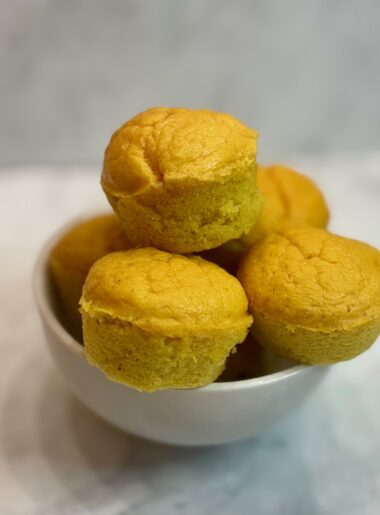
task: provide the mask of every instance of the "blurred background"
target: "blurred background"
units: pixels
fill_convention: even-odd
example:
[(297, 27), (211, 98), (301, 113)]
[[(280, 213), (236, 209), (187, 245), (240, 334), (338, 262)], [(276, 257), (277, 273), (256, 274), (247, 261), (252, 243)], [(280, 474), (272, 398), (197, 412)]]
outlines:
[(379, 41), (380, 3), (376, 0), (316, 1), (286, 0), (207, 0), (32, 0), (2, 0), (0, 22), (1, 115), (0, 120), (0, 165), (40, 164), (89, 164), (100, 165), (105, 147), (112, 132), (128, 118), (147, 107), (161, 105), (207, 108), (229, 112), (260, 131), (259, 160), (264, 161), (284, 160), (299, 156), (368, 153), (378, 148), (380, 131), (380, 46)]

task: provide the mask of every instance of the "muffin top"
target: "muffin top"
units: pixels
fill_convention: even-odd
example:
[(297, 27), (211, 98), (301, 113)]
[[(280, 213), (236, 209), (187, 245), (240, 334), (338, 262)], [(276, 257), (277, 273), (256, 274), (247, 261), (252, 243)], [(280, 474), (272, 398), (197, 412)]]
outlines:
[(243, 326), (251, 326), (252, 318), (247, 312), (248, 302), (244, 291), (238, 280), (217, 266), (199, 257), (189, 257), (169, 253), (152, 248), (143, 248), (110, 254), (97, 261), (91, 269), (86, 280), (81, 301), (81, 307), (87, 314), (99, 316), (104, 315), (132, 323), (146, 330), (161, 331), (183, 335)]
[(94, 217), (78, 223), (62, 237), (53, 249), (50, 255), (50, 263), (53, 267), (57, 262), (70, 269), (74, 269), (86, 273), (95, 261), (109, 253), (129, 248), (131, 246), (128, 242), (120, 222), (117, 216), (113, 214), (106, 214)]
[(325, 228), (329, 218), (328, 208), (321, 192), (314, 182), (303, 174), (282, 165), (275, 165), (267, 167), (258, 166), (257, 173), (257, 183), (260, 191), (264, 197), (263, 208), (257, 222), (248, 234), (242, 236), (241, 241), (249, 246), (271, 232), (291, 226), (307, 226), (321, 228)]
[(103, 188), (118, 196), (132, 196), (137, 195), (157, 186), (174, 187), (179, 183), (183, 185), (196, 185), (203, 182), (218, 182), (222, 183), (232, 176), (244, 175), (255, 166), (257, 132), (247, 127), (231, 115), (203, 110), (156, 107), (140, 113), (122, 126), (114, 133), (106, 150), (101, 181)]
[(295, 228), (269, 235), (249, 251), (241, 264), (238, 275), (247, 293), (252, 311), (256, 311), (293, 324), (319, 330), (349, 329), (380, 318), (380, 254), (375, 248), (363, 243), (331, 234), (321, 229), (309, 228)]

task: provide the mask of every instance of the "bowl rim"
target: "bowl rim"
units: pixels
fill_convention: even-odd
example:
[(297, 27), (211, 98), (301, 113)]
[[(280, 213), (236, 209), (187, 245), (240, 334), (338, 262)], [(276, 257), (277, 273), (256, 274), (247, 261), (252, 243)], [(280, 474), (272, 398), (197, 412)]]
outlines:
[[(93, 217), (109, 214), (112, 214), (112, 211), (91, 210), (70, 220), (53, 233), (46, 241), (39, 253), (33, 271), (33, 291), (35, 300), (41, 317), (55, 335), (60, 343), (65, 346), (68, 350), (84, 359), (84, 348), (65, 328), (55, 314), (45, 292), (45, 285), (48, 280), (48, 260), (50, 253), (54, 246), (65, 233), (77, 224)], [(290, 377), (315, 368), (315, 366), (311, 365), (297, 364), (286, 369), (263, 376), (254, 378), (227, 382), (215, 382), (199, 388), (183, 389), (185, 391), (191, 391), (198, 392), (205, 391), (212, 392), (241, 389), (248, 389), (283, 380)], [(181, 389), (175, 389), (177, 392)]]

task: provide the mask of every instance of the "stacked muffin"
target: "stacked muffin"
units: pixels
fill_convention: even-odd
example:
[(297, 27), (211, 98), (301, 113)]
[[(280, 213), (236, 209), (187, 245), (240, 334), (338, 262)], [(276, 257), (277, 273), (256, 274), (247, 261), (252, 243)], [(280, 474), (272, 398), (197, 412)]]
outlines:
[(256, 181), (256, 133), (229, 115), (201, 110), (154, 108), (139, 114), (115, 132), (106, 150), (101, 185), (115, 213), (104, 219), (91, 220), (73, 230), (58, 243), (51, 256), (51, 269), (65, 319), (78, 334), (78, 299), (84, 283), (80, 303), (86, 359), (113, 380), (143, 391), (153, 391), (166, 388), (194, 388), (213, 382), (227, 369), (222, 376), (229, 380), (257, 374), (259, 343), (280, 355), (305, 363), (324, 364), (354, 357), (372, 344), (380, 331), (380, 259), (378, 251), (367, 245), (330, 234), (324, 230), (328, 220), (328, 211), (323, 196), (313, 182), (295, 171), (279, 166), (259, 169)]

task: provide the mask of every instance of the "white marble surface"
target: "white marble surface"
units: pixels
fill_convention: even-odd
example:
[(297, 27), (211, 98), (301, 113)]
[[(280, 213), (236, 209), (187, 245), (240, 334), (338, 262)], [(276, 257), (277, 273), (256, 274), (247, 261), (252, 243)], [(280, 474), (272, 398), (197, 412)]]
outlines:
[[(201, 515), (249, 515), (377, 515), (380, 511), (380, 344), (352, 362), (337, 365), (315, 395), (296, 413), (286, 421), (256, 439), (223, 447), (204, 449), (171, 448), (142, 441), (124, 434), (104, 423), (74, 399), (59, 377), (47, 353), (31, 290), (31, 273), (36, 255), (43, 242), (60, 224), (86, 210), (106, 205), (98, 184), (98, 173), (76, 168), (55, 170), (35, 167), (27, 169), (9, 169), (0, 174), (1, 257), (0, 280), (1, 333), (0, 388), (0, 515)], [(380, 155), (370, 157), (343, 159), (337, 158), (297, 163), (317, 179), (326, 192), (333, 214), (331, 228), (343, 234), (360, 238), (380, 247)]]
[(100, 162), (103, 150), (110, 135), (119, 125), (137, 112), (153, 105), (171, 105), (227, 111), (260, 130), (260, 154), (266, 159), (280, 159), (298, 152), (364, 151), (378, 149), (380, 110), (379, 94), (380, 74), (380, 12), (378, 0), (313, 1), (293, 0), (74, 0), (1, 0), (0, 31), (0, 163), (51, 162)]

